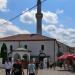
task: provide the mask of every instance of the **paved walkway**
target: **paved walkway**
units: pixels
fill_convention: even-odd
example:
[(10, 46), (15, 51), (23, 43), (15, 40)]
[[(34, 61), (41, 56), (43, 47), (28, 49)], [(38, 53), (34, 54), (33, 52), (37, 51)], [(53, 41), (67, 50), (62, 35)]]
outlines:
[(0, 69), (0, 75), (5, 75), (5, 70), (4, 69)]
[(52, 70), (54, 69), (50, 70), (44, 69), (46, 70), (40, 70), (38, 74), (39, 75), (75, 75), (75, 73), (69, 72), (69, 71), (57, 70)]
[[(39, 70), (37, 75), (75, 75), (75, 73), (68, 71), (61, 70), (57, 68), (56, 70), (52, 69), (47, 69)], [(5, 75), (5, 70), (4, 69), (0, 69), (0, 75)], [(24, 70), (25, 74), (26, 75), (27, 75), (27, 70)]]

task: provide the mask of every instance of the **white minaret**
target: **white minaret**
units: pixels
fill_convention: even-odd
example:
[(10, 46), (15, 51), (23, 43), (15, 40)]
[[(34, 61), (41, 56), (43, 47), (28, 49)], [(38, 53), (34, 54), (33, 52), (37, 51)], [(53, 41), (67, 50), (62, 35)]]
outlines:
[(36, 15), (37, 25), (37, 34), (43, 35), (42, 34), (42, 20), (43, 14), (41, 12), (41, 0), (37, 0), (37, 11)]

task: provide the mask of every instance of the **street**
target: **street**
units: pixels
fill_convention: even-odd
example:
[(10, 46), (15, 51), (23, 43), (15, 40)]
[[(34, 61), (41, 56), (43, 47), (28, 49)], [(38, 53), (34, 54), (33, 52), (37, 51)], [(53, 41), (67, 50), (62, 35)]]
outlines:
[[(59, 69), (61, 68), (56, 68), (55, 70), (53, 69), (47, 69), (39, 70), (37, 75), (75, 75), (75, 72), (66, 71), (62, 70)], [(4, 69), (0, 69), (0, 75), (5, 75), (5, 70)], [(25, 75), (27, 75), (27, 70), (25, 69), (24, 71)]]

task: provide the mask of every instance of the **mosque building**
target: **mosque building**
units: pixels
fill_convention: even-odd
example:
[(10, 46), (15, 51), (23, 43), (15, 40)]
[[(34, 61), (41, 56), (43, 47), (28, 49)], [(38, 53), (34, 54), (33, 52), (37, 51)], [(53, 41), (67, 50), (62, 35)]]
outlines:
[(37, 26), (37, 33), (35, 34), (19, 34), (6, 37), (2, 38), (0, 38), (0, 51), (3, 44), (6, 44), (7, 48), (8, 57), (11, 57), (15, 60), (19, 58), (20, 59), (25, 58), (26, 60), (30, 60), (30, 58), (35, 58), (35, 59), (40, 57), (40, 60), (42, 60), (42, 58), (46, 57), (46, 58), (51, 60), (49, 61), (56, 61), (57, 59), (57, 55), (58, 51), (61, 51), (62, 53), (67, 52), (71, 52), (70, 47), (62, 43), (57, 41), (56, 39), (52, 38), (42, 35), (42, 22), (43, 14), (41, 12), (41, 0), (37, 0), (37, 11), (36, 16), (37, 24), (36, 22)]

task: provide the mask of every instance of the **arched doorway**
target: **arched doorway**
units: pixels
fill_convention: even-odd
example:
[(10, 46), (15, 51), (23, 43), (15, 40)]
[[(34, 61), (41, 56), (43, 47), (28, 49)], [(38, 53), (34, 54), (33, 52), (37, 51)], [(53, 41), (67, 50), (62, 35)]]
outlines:
[(28, 61), (28, 56), (29, 55), (25, 54), (24, 53), (23, 58), (25, 61)]
[(39, 56), (39, 61), (43, 61), (43, 60), (46, 56), (46, 54), (44, 53), (40, 53)]
[(18, 60), (16, 59), (21, 59), (21, 57), (17, 52), (14, 56), (14, 61)]

